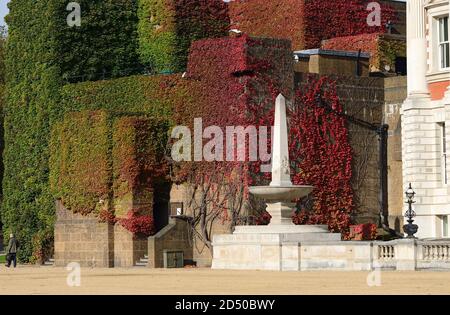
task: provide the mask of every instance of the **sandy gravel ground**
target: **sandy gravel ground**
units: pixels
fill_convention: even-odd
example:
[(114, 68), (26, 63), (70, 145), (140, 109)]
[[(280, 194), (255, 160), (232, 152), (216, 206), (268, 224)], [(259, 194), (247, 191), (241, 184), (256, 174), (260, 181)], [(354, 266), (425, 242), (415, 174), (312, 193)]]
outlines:
[(67, 285), (67, 277), (69, 272), (62, 268), (50, 267), (20, 267), (15, 270), (0, 266), (0, 294), (142, 294), (200, 294), (224, 295), (235, 294), (241, 295), (282, 294), (293, 294), (297, 295), (316, 294), (450, 294), (450, 272), (381, 272), (381, 286), (369, 286), (367, 281), (369, 272), (290, 272), (286, 273), (258, 271), (215, 271), (207, 269), (162, 270), (140, 269), (81, 269), (81, 287), (71, 287)]

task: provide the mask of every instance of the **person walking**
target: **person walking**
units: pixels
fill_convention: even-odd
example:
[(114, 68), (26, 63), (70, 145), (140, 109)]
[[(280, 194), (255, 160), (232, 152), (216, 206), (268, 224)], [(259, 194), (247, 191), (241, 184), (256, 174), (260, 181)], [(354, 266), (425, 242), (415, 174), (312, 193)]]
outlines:
[(10, 235), (10, 239), (8, 245), (6, 249), (6, 267), (8, 267), (8, 269), (11, 265), (12, 262), (15, 269), (17, 265), (17, 257), (16, 257), (18, 246), (19, 248), (18, 242), (15, 237), (14, 234), (11, 233)]

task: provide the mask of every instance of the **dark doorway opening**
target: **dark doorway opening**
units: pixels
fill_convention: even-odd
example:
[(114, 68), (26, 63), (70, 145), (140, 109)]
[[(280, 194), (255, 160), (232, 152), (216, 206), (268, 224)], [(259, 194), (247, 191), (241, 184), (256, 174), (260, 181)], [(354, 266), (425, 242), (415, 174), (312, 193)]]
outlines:
[(155, 227), (156, 231), (159, 231), (168, 225), (170, 212), (169, 206), (170, 198), (170, 194), (172, 186), (172, 183), (162, 180), (154, 183), (154, 205), (153, 212)]

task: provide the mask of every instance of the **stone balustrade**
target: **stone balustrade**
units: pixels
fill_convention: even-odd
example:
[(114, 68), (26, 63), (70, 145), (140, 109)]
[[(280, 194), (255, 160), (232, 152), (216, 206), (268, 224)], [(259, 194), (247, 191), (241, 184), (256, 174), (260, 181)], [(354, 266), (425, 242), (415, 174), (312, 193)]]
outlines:
[(388, 261), (396, 259), (395, 258), (395, 246), (391, 245), (378, 245), (377, 247), (378, 251), (378, 255), (377, 256), (379, 260), (384, 260)]
[(419, 253), (422, 260), (429, 261), (449, 261), (450, 263), (450, 244), (448, 243), (430, 244), (424, 243), (426, 244), (419, 245), (420, 247)]
[[(214, 253), (213, 269), (246, 269), (290, 271), (329, 270), (361, 271), (380, 270), (388, 270), (409, 271), (430, 269), (435, 270), (450, 270), (450, 240), (425, 240), (403, 239), (386, 242), (330, 241), (315, 242), (307, 240), (296, 242), (284, 242), (272, 237), (270, 243), (264, 243), (254, 246), (254, 240), (246, 239), (238, 244), (226, 243), (217, 237), (214, 248)], [(259, 259), (264, 256), (264, 261)]]

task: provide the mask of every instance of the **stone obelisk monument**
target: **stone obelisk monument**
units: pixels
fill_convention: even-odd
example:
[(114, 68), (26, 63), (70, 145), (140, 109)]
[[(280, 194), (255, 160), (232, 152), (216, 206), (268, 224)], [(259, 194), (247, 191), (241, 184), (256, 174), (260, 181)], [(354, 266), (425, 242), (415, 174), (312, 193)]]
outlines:
[(272, 151), (272, 181), (269, 186), (250, 187), (250, 193), (259, 198), (266, 201), (267, 205), (266, 209), (272, 217), (270, 224), (266, 226), (237, 226), (232, 235), (215, 235), (213, 241), (213, 269), (250, 269), (283, 270), (283, 244), (289, 243), (291, 247), (303, 241), (340, 241), (342, 235), (329, 233), (327, 226), (317, 225), (293, 225), (292, 220), (292, 215), (295, 208), (295, 201), (309, 194), (313, 191), (313, 186), (294, 186), (291, 181), (286, 110), (286, 98), (280, 94), (276, 100), (274, 128), (274, 137)]

